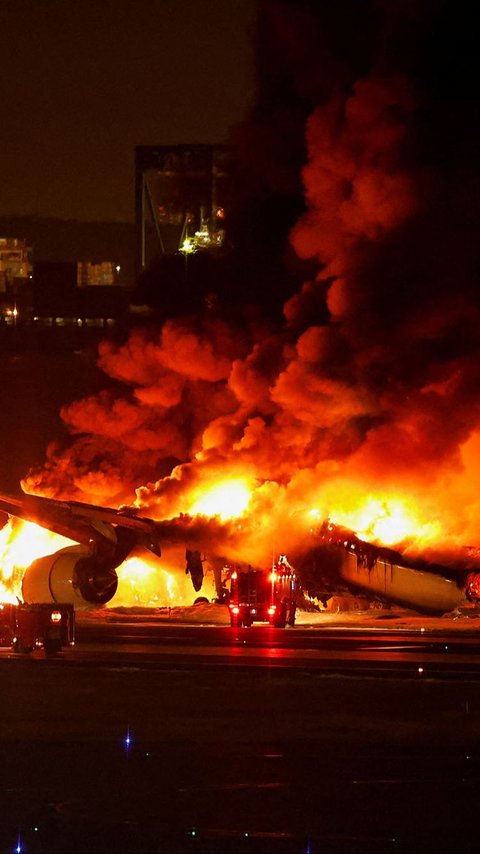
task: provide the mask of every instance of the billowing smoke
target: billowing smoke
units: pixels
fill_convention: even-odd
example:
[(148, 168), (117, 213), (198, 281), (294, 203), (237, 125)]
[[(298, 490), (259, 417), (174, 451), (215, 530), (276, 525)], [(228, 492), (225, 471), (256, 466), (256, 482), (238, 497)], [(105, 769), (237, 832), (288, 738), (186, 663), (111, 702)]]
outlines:
[(236, 204), (230, 218), (231, 255), (216, 264), (217, 298), (192, 315), (188, 305), (159, 324), (133, 330), (125, 342), (101, 344), (98, 361), (107, 374), (124, 383), (124, 394), (105, 393), (70, 405), (61, 414), (73, 437), (69, 447), (51, 449), (44, 470), (30, 474), (24, 485), (28, 491), (111, 504), (136, 503), (144, 514), (166, 520), (191, 511), (194, 494), (224, 478), (246, 477), (254, 493), (240, 539), (245, 552), (294, 549), (305, 534), (298, 515), (315, 507), (321, 518), (369, 500), (407, 499), (418, 507), (420, 524), (437, 523), (439, 536), (464, 544), (478, 541), (480, 450), (480, 324), (477, 166), (478, 114), (474, 98), (474, 65), (468, 42), (468, 20), (460, 22), (452, 3), (369, 3), (345, 2), (326, 4), (273, 0), (258, 4), (258, 98), (249, 121), (234, 132), (238, 169)]

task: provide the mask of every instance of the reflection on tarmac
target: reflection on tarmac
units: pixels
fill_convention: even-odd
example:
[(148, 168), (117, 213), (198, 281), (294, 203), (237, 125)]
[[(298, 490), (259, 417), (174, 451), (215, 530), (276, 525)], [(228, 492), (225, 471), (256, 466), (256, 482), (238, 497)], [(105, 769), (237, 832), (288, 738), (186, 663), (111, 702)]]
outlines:
[(433, 635), (380, 633), (264, 630), (260, 627), (239, 632), (220, 627), (164, 626), (133, 627), (125, 624), (106, 630), (103, 641), (92, 629), (80, 630), (78, 646), (50, 660), (40, 651), (30, 656), (15, 656), (6, 649), (0, 657), (3, 702), (0, 706), (1, 795), (0, 851), (5, 852), (139, 852), (244, 854), (326, 854), (434, 854), (446, 850), (477, 852), (477, 807), (480, 778), (480, 682), (476, 677), (477, 637), (448, 638)]
[(138, 663), (163, 666), (188, 667), (194, 661), (196, 667), (264, 667), (317, 669), (345, 673), (362, 671), (371, 675), (410, 675), (414, 672), (432, 675), (441, 673), (445, 678), (480, 677), (480, 637), (476, 631), (447, 632), (418, 630), (386, 631), (384, 627), (375, 629), (358, 626), (353, 629), (343, 627), (276, 629), (264, 625), (240, 630), (222, 626), (185, 625), (124, 620), (120, 622), (79, 624), (78, 643), (74, 658), (103, 657), (112, 660), (119, 656)]
[(0, 832), (2, 851), (14, 851), (20, 841), (21, 850), (32, 852), (221, 852), (335, 852), (339, 854), (401, 852), (478, 851), (472, 809), (480, 780), (479, 761), (457, 753), (430, 754), (423, 751), (385, 757), (368, 744), (355, 753), (338, 747), (317, 749), (312, 745), (283, 746), (281, 753), (276, 744), (234, 745), (181, 745), (133, 741), (128, 750), (123, 742), (113, 740), (92, 745), (68, 744), (5, 745), (3, 749), (3, 763), (9, 774), (9, 783), (2, 795), (4, 820)]

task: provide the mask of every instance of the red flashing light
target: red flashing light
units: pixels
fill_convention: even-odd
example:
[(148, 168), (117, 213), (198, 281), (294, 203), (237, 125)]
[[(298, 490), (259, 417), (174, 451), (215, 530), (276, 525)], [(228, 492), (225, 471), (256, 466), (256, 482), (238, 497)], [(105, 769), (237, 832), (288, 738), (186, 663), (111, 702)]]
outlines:
[(276, 606), (272, 606), (268, 608), (268, 614), (270, 615), (274, 615), (276, 611)]

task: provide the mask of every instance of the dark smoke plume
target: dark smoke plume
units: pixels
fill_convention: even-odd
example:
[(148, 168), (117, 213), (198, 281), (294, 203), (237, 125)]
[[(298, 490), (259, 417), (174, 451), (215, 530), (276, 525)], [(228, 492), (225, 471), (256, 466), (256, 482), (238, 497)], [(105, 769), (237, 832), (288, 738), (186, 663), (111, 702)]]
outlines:
[(299, 532), (292, 521), (288, 535), (279, 520), (312, 505), (324, 514), (369, 495), (399, 494), (417, 502), (428, 519), (440, 521), (439, 533), (467, 542), (477, 536), (480, 433), (479, 169), (478, 59), (471, 13), (451, 2), (330, 2), (266, 0), (259, 3), (256, 35), (258, 94), (250, 118), (231, 134), (237, 167), (234, 203), (227, 226), (231, 250), (222, 260), (203, 262), (193, 280), (216, 299), (175, 306), (158, 324), (133, 330), (126, 341), (103, 343), (98, 360), (106, 373), (125, 384), (122, 397), (107, 393), (67, 406), (61, 413), (74, 438), (68, 448), (54, 449), (45, 467), (26, 478), (27, 490), (108, 503), (136, 501), (147, 513), (164, 519), (189, 510), (189, 490), (223, 477), (246, 475), (256, 486), (251, 510), (269, 516), (268, 541)]

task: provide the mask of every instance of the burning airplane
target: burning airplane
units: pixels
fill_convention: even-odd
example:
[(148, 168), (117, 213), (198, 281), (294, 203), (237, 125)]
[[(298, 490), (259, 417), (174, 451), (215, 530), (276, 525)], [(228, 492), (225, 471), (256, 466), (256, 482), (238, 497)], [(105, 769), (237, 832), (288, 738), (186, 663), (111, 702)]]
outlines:
[[(261, 37), (281, 40), (265, 48), (263, 102), (243, 132), (243, 191), (258, 188), (257, 196), (248, 200), (259, 230), (244, 216), (246, 238), (235, 246), (240, 274), (224, 256), (201, 266), (216, 296), (194, 311), (190, 301), (132, 330), (124, 340), (105, 340), (99, 347), (99, 366), (110, 379), (107, 390), (65, 406), (60, 413), (70, 439), (49, 448), (44, 466), (28, 474), (22, 485), (27, 493), (66, 502), (72, 511), (58, 511), (62, 532), (78, 543), (63, 560), (84, 579), (83, 588), (97, 603), (113, 592), (119, 561), (133, 543), (132, 556), (149, 539), (151, 518), (165, 560), (165, 543), (201, 553), (266, 567), (274, 554), (287, 554), (310, 593), (320, 592), (325, 576), (418, 609), (443, 611), (478, 597), (480, 495), (480, 322), (476, 135), (471, 135), (477, 89), (462, 101), (437, 100), (395, 65), (402, 51), (387, 48), (396, 35), (385, 19), (384, 53), (342, 65), (343, 32), (331, 39), (337, 55), (329, 55), (324, 35), (333, 24), (317, 2), (262, 4)], [(259, 232), (282, 220), (283, 204), (303, 187), (283, 239), (260, 240)], [(305, 278), (287, 293), (278, 258), (293, 257)], [(435, 30), (425, 18), (422, 39), (408, 38), (408, 63), (414, 62), (411, 46), (433, 39)], [(430, 76), (446, 79), (442, 52)], [(134, 508), (102, 517), (101, 506)], [(355, 37), (356, 50), (367, 51), (371, 40)], [(82, 504), (95, 508), (88, 520), (77, 509)], [(199, 560), (192, 560), (197, 584), (201, 580)], [(159, 302), (165, 283), (152, 282)], [(433, 62), (432, 49), (415, 60)], [(358, 12), (358, 27), (366, 26), (368, 16)], [(6, 503), (7, 512), (14, 516), (20, 505)], [(307, 104), (309, 117), (295, 136)], [(374, 21), (390, 14), (385, 3)], [(265, 198), (270, 199), (269, 216), (263, 216)], [(53, 558), (42, 557), (47, 572)], [(288, 56), (294, 66), (288, 79)]]
[(161, 553), (154, 523), (148, 519), (137, 519), (127, 513), (75, 502), (63, 502), (32, 495), (17, 497), (0, 495), (0, 511), (9, 516), (21, 519), (75, 542), (59, 549), (53, 553), (34, 559), (22, 575), (21, 584), (22, 598), (29, 603), (48, 602), (71, 603), (80, 606), (100, 606), (111, 600), (117, 590), (118, 580), (115, 570), (126, 558), (136, 546), (141, 545), (156, 555)]
[[(245, 563), (245, 557), (255, 556), (258, 565), (269, 566), (262, 542), (268, 533), (268, 524), (259, 524), (255, 517), (240, 515), (228, 523), (216, 514), (212, 517), (183, 515), (162, 522), (139, 516), (136, 507), (124, 507), (117, 510), (73, 501), (63, 501), (25, 494), (21, 497), (0, 495), (0, 510), (8, 516), (49, 531), (67, 544), (55, 542), (56, 551), (38, 557), (26, 566), (18, 579), (23, 600), (30, 603), (43, 602), (72, 603), (78, 608), (101, 607), (114, 599), (118, 584), (118, 569), (135, 551), (137, 567), (144, 565), (140, 550), (146, 549), (159, 559), (162, 553), (161, 544), (180, 546), (185, 556), (187, 573), (196, 592), (201, 591), (204, 581), (204, 561), (208, 561), (213, 570), (215, 589), (218, 597), (222, 589), (222, 571), (230, 561)], [(283, 538), (291, 542), (298, 569), (299, 582), (311, 599), (322, 599), (342, 588), (428, 613), (441, 614), (480, 597), (480, 575), (479, 556), (476, 550), (465, 550), (460, 565), (450, 567), (420, 558), (413, 560), (395, 549), (366, 542), (347, 529), (328, 521), (317, 525), (314, 512), (293, 514)], [(221, 492), (225, 508), (226, 483)], [(212, 494), (206, 504), (214, 509)], [(202, 548), (209, 556), (202, 557)], [(299, 535), (303, 525), (303, 538)]]
[[(117, 574), (129, 575), (131, 581), (154, 570), (158, 572), (167, 572), (171, 587), (172, 578), (158, 561), (164, 548), (167, 553), (174, 552), (174, 561), (184, 558), (194, 591), (201, 591), (204, 580), (203, 561), (200, 550), (212, 545), (222, 533), (222, 542), (234, 541), (234, 535), (220, 520), (182, 515), (176, 519), (158, 521), (138, 515), (138, 509), (132, 506), (115, 509), (74, 501), (62, 501), (29, 494), (14, 496), (2, 494), (0, 498), (0, 514), (4, 516), (4, 526), (0, 533), (0, 601), (14, 601), (20, 596), (27, 603), (70, 603), (79, 608), (102, 607), (116, 596), (119, 578)], [(221, 558), (212, 554), (210, 561), (217, 589), (221, 588)], [(145, 550), (156, 558), (156, 563), (145, 557)]]

